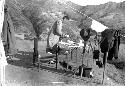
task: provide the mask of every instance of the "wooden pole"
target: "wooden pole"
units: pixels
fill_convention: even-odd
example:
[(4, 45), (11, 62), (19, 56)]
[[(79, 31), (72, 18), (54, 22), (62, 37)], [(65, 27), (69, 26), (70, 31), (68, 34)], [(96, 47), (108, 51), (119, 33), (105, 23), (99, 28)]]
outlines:
[(72, 59), (73, 49), (71, 49), (71, 61)]
[(60, 47), (56, 44), (56, 49), (57, 47), (56, 52), (56, 68), (57, 70), (58, 62), (58, 56)]
[(81, 72), (81, 78), (83, 74), (83, 59), (84, 55), (83, 53), (82, 61)]
[(58, 54), (56, 50), (56, 68), (57, 70), (58, 60)]
[(34, 38), (34, 52), (33, 61), (33, 65), (37, 60), (38, 62), (38, 38)]
[(67, 64), (67, 70), (69, 66), (68, 61), (68, 56), (66, 52), (66, 54)]
[(38, 57), (38, 73), (40, 70), (40, 61)]
[[(108, 52), (106, 52), (105, 54), (104, 52), (103, 62), (104, 68), (103, 72), (103, 76), (102, 85), (104, 82), (105, 76), (105, 72), (107, 60)], [(104, 63), (104, 61), (105, 61), (105, 62)]]
[(81, 72), (81, 78), (83, 74), (83, 58), (85, 54), (85, 53), (86, 41), (84, 42), (83, 53), (82, 61)]

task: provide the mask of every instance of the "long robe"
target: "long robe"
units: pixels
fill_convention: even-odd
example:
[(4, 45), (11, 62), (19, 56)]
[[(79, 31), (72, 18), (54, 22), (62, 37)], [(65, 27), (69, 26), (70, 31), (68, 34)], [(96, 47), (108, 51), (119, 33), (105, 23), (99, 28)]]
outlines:
[(112, 60), (113, 56), (114, 57), (118, 58), (118, 54), (120, 42), (120, 36), (118, 36), (119, 32), (115, 30), (111, 29), (106, 29), (106, 30), (102, 32), (102, 41), (100, 45), (101, 51), (103, 53), (109, 52), (108, 53), (108, 58), (106, 59), (111, 60)]
[(112, 60), (113, 56), (114, 58), (118, 58), (118, 55), (120, 43), (120, 36), (118, 36), (119, 32), (117, 32), (115, 38), (113, 45), (113, 46), (110, 50), (109, 48), (108, 56), (108, 60)]
[(107, 29), (105, 30), (101, 33), (102, 37), (101, 44), (100, 43), (101, 52), (103, 53), (108, 52), (108, 49), (111, 49), (113, 47), (114, 39), (114, 30), (111, 29)]

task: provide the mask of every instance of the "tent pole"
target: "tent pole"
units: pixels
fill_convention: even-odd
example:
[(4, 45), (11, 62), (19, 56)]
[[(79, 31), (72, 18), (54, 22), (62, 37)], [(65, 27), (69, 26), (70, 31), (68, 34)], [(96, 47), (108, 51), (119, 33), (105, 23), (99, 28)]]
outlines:
[(84, 42), (83, 53), (82, 61), (81, 72), (81, 78), (83, 74), (83, 58), (85, 54), (85, 53), (86, 41)]
[(58, 60), (58, 54), (56, 50), (56, 68), (57, 70)]
[(103, 65), (104, 65), (103, 76), (102, 84), (104, 84), (105, 74), (106, 64), (107, 62), (108, 52), (104, 53), (103, 61), (104, 59), (105, 61), (106, 62), (102, 61), (104, 62)]
[(38, 37), (34, 38), (34, 51), (33, 60), (33, 64), (35, 64), (38, 60), (38, 38), (36, 38)]

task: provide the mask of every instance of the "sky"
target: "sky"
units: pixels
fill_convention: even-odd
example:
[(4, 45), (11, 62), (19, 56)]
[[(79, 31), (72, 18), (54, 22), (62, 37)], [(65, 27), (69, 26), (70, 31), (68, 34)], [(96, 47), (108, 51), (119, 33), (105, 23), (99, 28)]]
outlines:
[(69, 1), (74, 2), (74, 3), (82, 6), (91, 5), (97, 5), (106, 3), (110, 1), (120, 3), (118, 2), (122, 2), (125, 1), (125, 0), (66, 0)]

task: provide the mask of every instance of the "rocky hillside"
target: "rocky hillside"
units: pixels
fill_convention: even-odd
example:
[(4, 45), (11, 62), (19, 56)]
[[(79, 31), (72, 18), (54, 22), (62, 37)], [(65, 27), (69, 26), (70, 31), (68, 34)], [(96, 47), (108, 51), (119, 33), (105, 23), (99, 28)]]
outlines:
[[(50, 29), (52, 25), (57, 19), (61, 18), (64, 14), (69, 15), (71, 20), (69, 22), (65, 22), (64, 28), (64, 32), (73, 36), (73, 39), (77, 39), (79, 36), (79, 34), (81, 22), (83, 22), (83, 27), (87, 25), (91, 25), (91, 19), (85, 17), (83, 14), (79, 13), (79, 11), (98, 21), (107, 26), (110, 28), (123, 29), (124, 31), (125, 23), (125, 12), (124, 10), (125, 6), (125, 2), (118, 3), (112, 2), (110, 2), (103, 4), (100, 5), (82, 6), (77, 5), (71, 2), (66, 2), (59, 0), (6, 0), (6, 2), (11, 10), (9, 12), (11, 16), (16, 30), (18, 32), (22, 31), (23, 32), (30, 32), (34, 34), (35, 36), (35, 32), (37, 32), (39, 36), (42, 33), (47, 32), (47, 29), (45, 28), (49, 28)], [(75, 10), (71, 9), (74, 8)]]
[(125, 13), (124, 6), (125, 2), (117, 3), (113, 2), (109, 2), (101, 5), (93, 6), (87, 6), (82, 8), (81, 11), (88, 15), (91, 15), (92, 18), (97, 20), (107, 26), (111, 28), (119, 28), (117, 29), (121, 28), (124, 29), (125, 25), (124, 26), (125, 20)]

